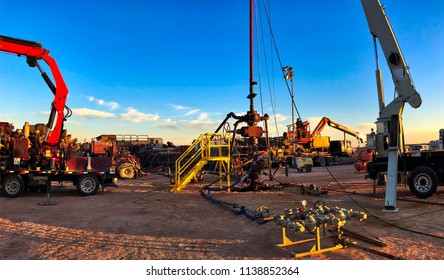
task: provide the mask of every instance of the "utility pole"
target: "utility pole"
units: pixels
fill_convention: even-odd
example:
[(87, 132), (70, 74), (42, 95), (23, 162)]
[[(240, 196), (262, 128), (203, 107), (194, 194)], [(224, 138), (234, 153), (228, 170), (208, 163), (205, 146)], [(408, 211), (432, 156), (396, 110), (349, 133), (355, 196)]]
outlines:
[(292, 149), (293, 157), (295, 154), (295, 129), (294, 110), (294, 87), (293, 78), (294, 74), (293, 72), (293, 68), (288, 66), (286, 66), (282, 68), (282, 70), (284, 73), (284, 77), (285, 79), (290, 81), (291, 83), (291, 94), (292, 122), (292, 132), (291, 136), (292, 144)]

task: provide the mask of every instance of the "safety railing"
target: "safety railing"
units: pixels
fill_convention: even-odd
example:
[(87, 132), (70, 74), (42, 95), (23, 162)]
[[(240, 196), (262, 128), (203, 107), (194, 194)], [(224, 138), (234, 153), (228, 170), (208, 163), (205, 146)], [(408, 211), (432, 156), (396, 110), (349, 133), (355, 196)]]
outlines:
[(175, 169), (175, 186), (171, 192), (178, 192), (186, 186), (209, 161), (214, 161), (218, 163), (221, 183), (222, 185), (223, 173), (227, 174), (227, 179), (229, 182), (230, 162), (230, 135), (227, 133), (207, 133), (199, 136), (180, 157), (176, 160)]

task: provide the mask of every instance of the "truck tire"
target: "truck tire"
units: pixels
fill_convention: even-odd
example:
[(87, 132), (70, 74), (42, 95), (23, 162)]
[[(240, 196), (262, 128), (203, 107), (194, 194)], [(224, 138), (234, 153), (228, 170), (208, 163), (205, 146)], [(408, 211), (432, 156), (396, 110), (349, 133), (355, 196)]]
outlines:
[(318, 158), (319, 166), (324, 167), (326, 166), (326, 158), (322, 156), (319, 156)]
[(326, 166), (332, 166), (333, 164), (333, 158), (331, 157), (327, 157), (326, 160)]
[(98, 192), (99, 188), (99, 182), (98, 178), (94, 175), (86, 174), (88, 175), (82, 175), (76, 180), (77, 189), (81, 195), (87, 196), (94, 195)]
[(25, 185), (24, 181), (20, 175), (14, 174), (9, 174), (4, 180), (2, 186), (2, 193), (7, 197), (13, 198), (18, 197), (23, 194), (23, 193), (25, 189)]
[(118, 169), (118, 173), (120, 178), (123, 179), (133, 179), (135, 176), (135, 171), (132, 165), (127, 163), (123, 163), (125, 164), (120, 165)]
[(437, 175), (435, 173), (431, 168), (424, 166), (419, 166), (412, 171), (410, 177), (409, 184), (409, 188), (412, 193), (419, 198), (427, 198), (433, 195), (437, 189), (438, 183)]
[(311, 164), (307, 164), (306, 166), (305, 164), (305, 172), (311, 172), (312, 170), (312, 165)]

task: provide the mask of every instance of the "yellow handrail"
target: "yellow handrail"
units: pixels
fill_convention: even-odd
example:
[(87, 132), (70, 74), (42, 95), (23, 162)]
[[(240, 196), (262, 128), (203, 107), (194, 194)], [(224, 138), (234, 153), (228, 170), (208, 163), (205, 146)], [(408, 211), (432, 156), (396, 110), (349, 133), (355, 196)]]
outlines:
[[(175, 186), (172, 192), (177, 192), (186, 186), (186, 185), (208, 161), (218, 161), (227, 163), (225, 170), (229, 175), (230, 169), (230, 137), (228, 133), (206, 133), (201, 135), (200, 135), (176, 161), (175, 166)], [(220, 169), (220, 173), (223, 172), (221, 164)]]

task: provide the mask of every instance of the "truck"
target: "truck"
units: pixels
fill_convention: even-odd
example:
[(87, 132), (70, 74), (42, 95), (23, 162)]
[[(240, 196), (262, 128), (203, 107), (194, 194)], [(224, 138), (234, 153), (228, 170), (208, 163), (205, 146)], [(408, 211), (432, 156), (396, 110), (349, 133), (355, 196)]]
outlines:
[[(372, 152), (372, 159), (367, 165), (367, 178), (378, 179), (382, 176), (386, 176), (386, 194), (384, 211), (397, 211), (396, 204), (396, 188), (399, 181), (403, 179), (408, 183), (411, 193), (420, 198), (428, 198), (436, 192), (437, 186), (444, 183), (444, 150), (407, 150), (404, 141), (404, 135), (402, 121), (402, 114), (406, 103), (416, 110), (423, 102), (415, 87), (410, 74), (410, 69), (407, 65), (384, 9), (379, 0), (361, 0), (375, 47), (377, 88), (379, 108), (379, 116), (376, 122), (376, 130), (367, 135), (367, 149)], [(380, 44), (395, 86), (396, 96), (390, 103), (385, 104), (384, 93), (382, 83), (382, 75), (379, 66), (377, 47), (377, 40)]]
[(322, 130), (328, 125), (333, 128), (341, 131), (354, 137), (358, 140), (358, 143), (365, 143), (365, 139), (360, 134), (360, 133), (348, 127), (331, 120), (330, 118), (323, 116), (313, 131), (310, 130), (310, 121), (302, 121), (299, 117), (295, 123), (287, 126), (287, 131), (283, 135), (283, 145), (287, 155), (292, 155), (293, 148), (297, 157), (311, 157), (314, 166), (329, 166), (335, 164), (341, 164), (354, 163), (354, 149), (350, 140), (343, 139), (341, 140), (332, 140), (327, 136), (321, 136)]
[[(0, 122), (0, 177), (1, 191), (4, 196), (12, 198), (19, 197), (29, 188), (45, 186), (50, 190), (52, 182), (72, 182), (81, 195), (87, 196), (96, 194), (101, 187), (117, 187), (116, 182), (117, 176), (112, 164), (112, 158), (108, 155), (96, 155), (91, 149), (91, 145), (85, 146), (75, 142), (64, 128), (64, 123), (73, 113), (66, 105), (68, 90), (61, 73), (54, 58), (49, 55), (49, 51), (37, 42), (0, 35), (0, 51), (26, 57), (26, 61), (30, 67), (37, 67), (49, 88), (54, 95), (47, 124), (37, 124), (31, 125), (27, 122), (20, 129), (15, 129), (14, 125), (8, 122)], [(50, 68), (55, 84), (39, 64), (40, 59), (44, 61)]]

